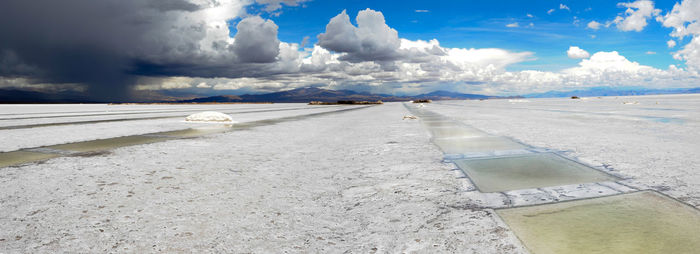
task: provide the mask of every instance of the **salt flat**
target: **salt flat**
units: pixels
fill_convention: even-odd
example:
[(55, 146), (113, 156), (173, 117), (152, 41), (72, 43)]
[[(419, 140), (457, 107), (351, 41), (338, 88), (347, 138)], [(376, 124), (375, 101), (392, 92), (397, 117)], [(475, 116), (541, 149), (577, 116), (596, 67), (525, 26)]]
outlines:
[[(0, 169), (0, 229), (0, 252), (187, 252), (193, 250), (227, 252), (411, 252), (520, 253), (528, 252), (511, 230), (490, 207), (513, 206), (531, 192), (479, 193), (469, 179), (432, 143), (431, 132), (418, 120), (401, 120), (413, 104), (388, 103), (381, 105), (310, 117), (189, 139), (179, 139), (115, 149), (107, 153), (63, 157)], [(608, 97), (579, 100), (551, 99), (468, 101), (444, 101), (428, 104), (425, 108), (492, 135), (509, 138), (530, 146), (553, 151), (622, 177), (617, 185), (658, 191), (695, 207), (700, 207), (700, 160), (693, 153), (700, 150), (700, 95), (677, 96)], [(6, 130), (0, 132), (5, 151), (108, 137), (140, 134), (186, 128), (188, 124), (174, 118)], [(250, 121), (321, 112), (333, 112), (347, 107), (312, 108), (231, 115), (237, 121)], [(580, 195), (563, 187), (547, 188), (552, 202)], [(75, 134), (67, 134), (72, 128), (84, 128)], [(563, 194), (556, 199), (550, 196), (561, 189)], [(174, 108), (161, 107), (142, 111), (164, 110)], [(252, 110), (263, 105), (245, 105)], [(283, 107), (305, 107), (298, 103)]]

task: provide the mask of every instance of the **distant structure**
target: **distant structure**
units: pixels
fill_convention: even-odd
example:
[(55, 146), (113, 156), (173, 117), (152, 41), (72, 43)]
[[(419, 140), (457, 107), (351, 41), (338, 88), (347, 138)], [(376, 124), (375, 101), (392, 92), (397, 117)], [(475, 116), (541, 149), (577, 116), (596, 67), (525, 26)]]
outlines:
[(429, 99), (417, 99), (419, 100), (414, 100), (411, 102), (416, 103), (430, 103), (433, 101)]
[(571, 96), (571, 99), (581, 99), (577, 96)]

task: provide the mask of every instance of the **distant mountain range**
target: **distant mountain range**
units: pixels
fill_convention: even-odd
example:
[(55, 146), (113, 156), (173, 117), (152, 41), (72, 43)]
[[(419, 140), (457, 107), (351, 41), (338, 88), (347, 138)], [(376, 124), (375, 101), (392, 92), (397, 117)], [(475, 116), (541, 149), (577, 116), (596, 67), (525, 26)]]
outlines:
[(473, 94), (464, 94), (445, 91), (439, 91), (413, 96), (398, 96), (379, 94), (375, 94), (345, 90), (332, 90), (316, 88), (299, 88), (292, 90), (262, 94), (247, 94), (236, 96), (228, 95), (205, 97), (186, 100), (181, 100), (176, 102), (183, 103), (233, 102), (267, 102), (294, 103), (315, 101), (330, 102), (354, 100), (355, 101), (377, 101), (379, 100), (387, 102), (392, 101), (406, 101), (418, 99), (443, 100), (460, 99), (481, 99), (496, 98), (498, 97)]
[(42, 92), (11, 89), (0, 89), (0, 103), (10, 103), (14, 104), (25, 103), (98, 103), (98, 101), (91, 100), (81, 93), (75, 92), (60, 92), (52, 93)]
[[(615, 88), (601, 87), (596, 87), (591, 89), (570, 91), (553, 91), (542, 93), (527, 94), (523, 96), (502, 97), (473, 94), (467, 94), (445, 91), (438, 91), (412, 96), (400, 96), (362, 92), (357, 92), (349, 90), (332, 90), (317, 88), (301, 88), (285, 91), (261, 94), (227, 95), (222, 95), (205, 97), (168, 95), (153, 93), (143, 93), (141, 99), (135, 99), (139, 102), (214, 103), (242, 103), (267, 102), (290, 103), (306, 103), (312, 101), (330, 102), (345, 101), (376, 101), (380, 100), (385, 102), (398, 101), (406, 101), (419, 99), (444, 100), (485, 99), (508, 98), (520, 98), (524, 97), (531, 98), (566, 97), (577, 96), (581, 97), (604, 96), (623, 96), (644, 95), (700, 93), (700, 88), (678, 89)], [(9, 89), (0, 89), (0, 103), (105, 103), (90, 99), (83, 94), (76, 92), (67, 92), (47, 93), (43, 92)]]
[(541, 98), (564, 97), (578, 96), (581, 97), (610, 96), (627, 96), (650, 95), (675, 94), (685, 94), (700, 93), (700, 88), (676, 89), (658, 89), (636, 88), (625, 87), (621, 88), (599, 87), (595, 87), (590, 89), (569, 91), (551, 91), (543, 93), (529, 94), (524, 95), (523, 97), (530, 98)]

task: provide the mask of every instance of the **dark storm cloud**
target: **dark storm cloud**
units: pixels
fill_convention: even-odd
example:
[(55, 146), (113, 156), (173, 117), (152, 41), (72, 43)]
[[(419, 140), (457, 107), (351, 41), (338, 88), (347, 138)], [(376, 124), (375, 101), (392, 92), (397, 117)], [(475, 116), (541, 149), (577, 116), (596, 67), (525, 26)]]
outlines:
[(195, 11), (199, 9), (199, 6), (191, 3), (184, 0), (169, 0), (167, 1), (159, 1), (149, 2), (148, 5), (150, 7), (162, 11)]
[[(262, 76), (266, 68), (258, 63), (272, 63), (279, 53), (279, 41), (277, 37), (277, 27), (273, 22), (254, 17), (242, 20), (239, 25), (240, 35), (236, 35), (237, 43), (231, 44), (225, 20), (242, 15), (244, 5), (231, 1), (209, 1), (200, 5), (183, 0), (32, 0), (2, 0), (0, 7), (0, 77), (24, 77), (35, 82), (48, 83), (75, 83), (88, 85), (88, 90), (92, 95), (108, 99), (118, 99), (127, 97), (128, 87), (134, 84), (135, 74), (147, 76), (162, 75), (238, 77), (250, 74)], [(208, 13), (206, 9), (218, 8), (216, 12)]]

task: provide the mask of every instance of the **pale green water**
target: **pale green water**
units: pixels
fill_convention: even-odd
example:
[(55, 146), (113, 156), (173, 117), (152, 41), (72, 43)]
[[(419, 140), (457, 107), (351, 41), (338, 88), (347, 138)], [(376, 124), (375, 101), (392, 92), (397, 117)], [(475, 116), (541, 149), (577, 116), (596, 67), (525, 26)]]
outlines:
[(449, 120), (435, 120), (431, 121), (425, 120), (427, 121), (422, 121), (423, 125), (424, 125), (429, 128), (436, 127), (452, 127), (456, 128), (461, 127), (465, 127), (465, 126), (460, 124), (457, 122)]
[(452, 120), (446, 117), (440, 116), (418, 116), (419, 120), (426, 121), (452, 121)]
[(461, 134), (463, 138), (437, 138), (432, 141), (445, 153), (450, 154), (461, 154), (479, 152), (489, 152), (499, 150), (514, 150), (527, 148), (523, 145), (505, 138), (489, 136), (485, 136), (485, 134), (477, 132), (464, 132), (459, 134)]
[(496, 192), (523, 189), (574, 184), (617, 180), (613, 177), (604, 173), (583, 165), (550, 153), (536, 153), (506, 157), (475, 159), (456, 160), (455, 164), (465, 172), (479, 189), (481, 192)]
[(479, 130), (473, 128), (469, 128), (464, 126), (455, 126), (453, 127), (438, 127), (428, 128), (434, 138), (438, 139), (439, 138), (448, 138), (469, 137), (475, 137), (486, 136), (487, 134)]
[(100, 151), (112, 149), (120, 147), (135, 145), (152, 143), (166, 140), (169, 138), (135, 135), (137, 136), (129, 136), (105, 139), (96, 140), (66, 144), (50, 146), (46, 147), (48, 148), (80, 152), (85, 152)]
[(32, 152), (22, 151), (14, 151), (12, 152), (8, 152), (0, 153), (0, 168), (15, 165), (31, 162), (39, 161), (57, 157), (60, 155), (56, 154), (52, 154)]
[(700, 214), (695, 209), (655, 192), (646, 191), (615, 196), (519, 208), (501, 209), (496, 211), (510, 227), (529, 250), (535, 254), (554, 253), (700, 253)]

